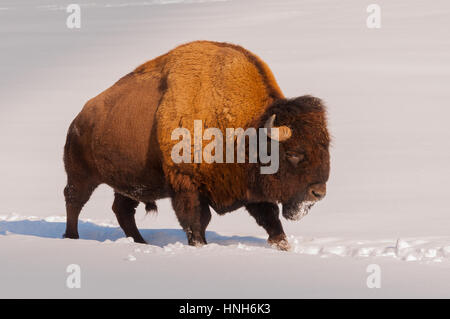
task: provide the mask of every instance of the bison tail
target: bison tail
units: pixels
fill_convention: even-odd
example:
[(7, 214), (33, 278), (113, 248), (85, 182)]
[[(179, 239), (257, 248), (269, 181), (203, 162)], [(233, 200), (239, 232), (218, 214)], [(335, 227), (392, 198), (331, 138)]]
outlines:
[(145, 209), (147, 213), (147, 214), (152, 213), (157, 213), (157, 206), (155, 202), (153, 201), (151, 202), (149, 202), (145, 203)]

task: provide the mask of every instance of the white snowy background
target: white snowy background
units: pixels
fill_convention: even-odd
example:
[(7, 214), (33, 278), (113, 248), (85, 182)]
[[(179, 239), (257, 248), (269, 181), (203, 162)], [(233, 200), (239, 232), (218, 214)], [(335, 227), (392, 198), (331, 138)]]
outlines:
[[(238, 298), (367, 297), (450, 297), (450, 211), (448, 205), (450, 185), (450, 36), (450, 3), (446, 1), (376, 1), (381, 7), (381, 29), (368, 29), (366, 7), (374, 1), (349, 0), (345, 1), (318, 0), (143, 1), (107, 0), (81, 1), (81, 29), (67, 29), (65, 7), (74, 1), (38, 0), (0, 0), (0, 297), (60, 297)], [(334, 139), (331, 151), (332, 165), (327, 197), (313, 208), (309, 215), (299, 222), (282, 221), (293, 248), (291, 252), (279, 252), (265, 244), (266, 234), (244, 210), (221, 216), (214, 214), (206, 236), (210, 244), (202, 248), (189, 248), (168, 200), (158, 201), (159, 215), (146, 215), (141, 205), (137, 214), (138, 227), (150, 245), (130, 243), (118, 227), (111, 209), (113, 193), (106, 185), (98, 188), (81, 214), (80, 240), (60, 239), (65, 227), (63, 147), (68, 126), (87, 100), (107, 88), (138, 65), (163, 53), (182, 43), (199, 39), (233, 42), (253, 51), (269, 64), (286, 96), (315, 95), (326, 101), (329, 111), (330, 129)], [(67, 289), (66, 266), (77, 263), (81, 268), (81, 289)], [(381, 266), (381, 289), (369, 289), (366, 283), (370, 263)]]

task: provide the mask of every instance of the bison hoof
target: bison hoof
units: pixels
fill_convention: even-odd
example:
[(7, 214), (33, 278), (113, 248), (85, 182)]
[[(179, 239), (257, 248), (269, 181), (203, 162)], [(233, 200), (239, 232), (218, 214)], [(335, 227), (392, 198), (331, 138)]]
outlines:
[(188, 243), (190, 246), (199, 247), (203, 246), (207, 244), (206, 240), (205, 240), (200, 236), (193, 236), (193, 234), (191, 233), (186, 234), (188, 235)]
[(201, 241), (197, 240), (189, 240), (188, 243), (191, 246), (197, 247), (201, 247), (207, 244), (206, 243), (206, 242)]
[(143, 244), (147, 244), (147, 242), (142, 238), (133, 238), (134, 242), (136, 243)]
[(70, 239), (79, 239), (79, 235), (77, 234), (70, 234), (64, 233), (62, 236), (63, 239), (67, 238)]
[(284, 235), (283, 237), (275, 238), (269, 238), (268, 243), (273, 247), (278, 249), (279, 250), (284, 251), (288, 251), (292, 248), (291, 247), (288, 241)]

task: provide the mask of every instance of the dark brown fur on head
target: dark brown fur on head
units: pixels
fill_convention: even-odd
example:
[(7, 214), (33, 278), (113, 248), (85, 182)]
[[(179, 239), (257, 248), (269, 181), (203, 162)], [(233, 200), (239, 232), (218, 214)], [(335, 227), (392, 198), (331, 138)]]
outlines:
[(265, 121), (274, 114), (276, 115), (275, 126), (288, 126), (291, 130), (293, 136), (279, 144), (279, 171), (272, 175), (264, 175), (252, 173), (255, 177), (255, 184), (263, 198), (267, 198), (274, 202), (279, 202), (283, 204), (283, 216), (290, 219), (296, 214), (301, 203), (309, 201), (308, 190), (312, 185), (324, 184), (328, 181), (330, 167), (329, 152), (330, 137), (327, 129), (326, 108), (319, 98), (306, 95), (292, 99), (281, 99), (274, 102), (260, 119), (260, 127), (264, 125)]

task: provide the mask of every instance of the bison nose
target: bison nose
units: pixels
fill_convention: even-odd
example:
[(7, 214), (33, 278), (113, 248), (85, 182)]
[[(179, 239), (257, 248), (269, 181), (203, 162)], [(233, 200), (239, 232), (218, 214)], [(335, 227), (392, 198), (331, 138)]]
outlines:
[(322, 199), (326, 194), (326, 184), (322, 183), (320, 184), (316, 184), (312, 185), (309, 189), (309, 193), (311, 198), (317, 201)]

